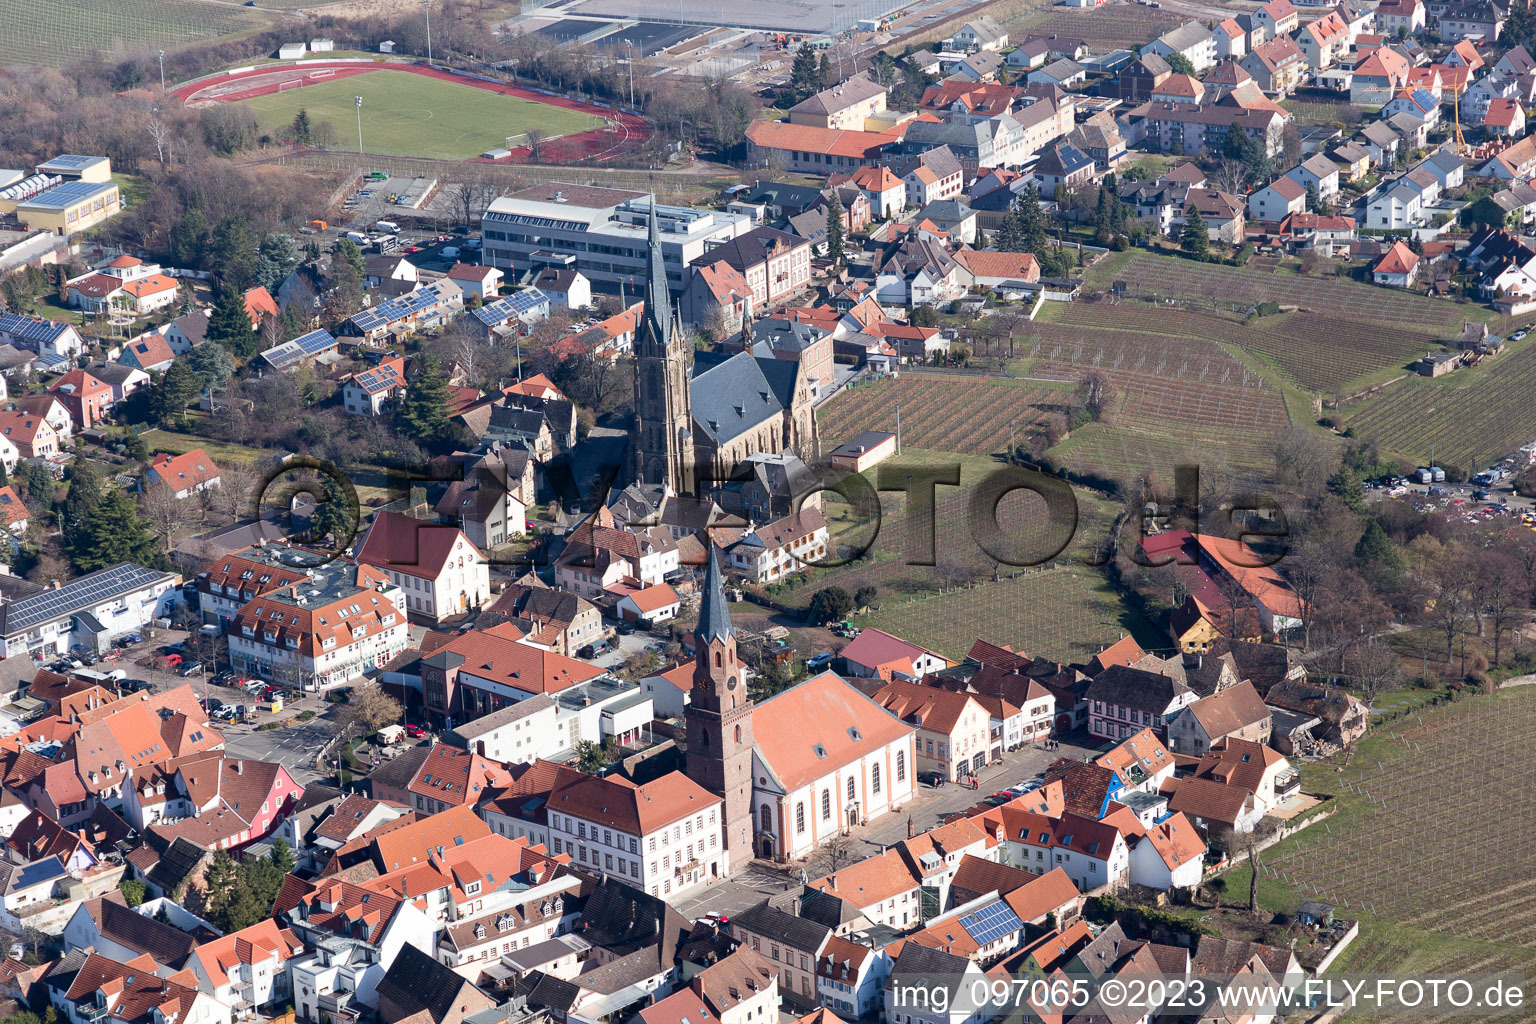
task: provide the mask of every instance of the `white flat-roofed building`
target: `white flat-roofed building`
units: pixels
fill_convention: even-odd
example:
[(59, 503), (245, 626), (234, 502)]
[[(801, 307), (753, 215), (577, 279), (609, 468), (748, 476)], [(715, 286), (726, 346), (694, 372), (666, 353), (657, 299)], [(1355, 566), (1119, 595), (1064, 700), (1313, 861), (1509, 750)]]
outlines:
[[(651, 197), (636, 191), (552, 182), (539, 184), (493, 201), (482, 217), (483, 261), (486, 265), (514, 270), (519, 277), (535, 264), (530, 255), (536, 251), (575, 255), (571, 269), (579, 270), (594, 285), (615, 292), (621, 283), (630, 291), (644, 285), (647, 247), (646, 223)], [(686, 283), (688, 267), (710, 249), (750, 231), (755, 226), (747, 214), (657, 204), (657, 212), (663, 256), (671, 292), (680, 293)]]

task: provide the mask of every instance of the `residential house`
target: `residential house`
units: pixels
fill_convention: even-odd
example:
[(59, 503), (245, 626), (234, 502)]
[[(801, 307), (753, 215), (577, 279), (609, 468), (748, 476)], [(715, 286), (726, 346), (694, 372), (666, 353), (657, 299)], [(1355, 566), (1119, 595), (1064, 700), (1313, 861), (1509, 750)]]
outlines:
[(1285, 176), (1305, 188), (1310, 185), (1316, 192), (1320, 200), (1327, 202), (1339, 194), (1339, 166), (1322, 154), (1315, 154), (1285, 173)]
[[(1300, 46), (1289, 36), (1281, 36), (1254, 47), (1239, 63), (1253, 78), (1262, 91), (1269, 95), (1285, 97), (1295, 90), (1307, 68), (1306, 56)], [(1274, 0), (1288, 5), (1290, 0)]]
[(909, 207), (920, 208), (933, 201), (956, 198), (962, 194), (964, 183), (964, 168), (949, 147), (941, 145), (923, 152), (902, 162), (895, 167), (895, 172), (907, 187), (907, 203)]
[(1234, 124), (1264, 146), (1266, 154), (1272, 157), (1281, 153), (1285, 115), (1274, 110), (1223, 105), (1201, 105), (1153, 103), (1147, 107), (1145, 118), (1146, 139), (1161, 152), (1194, 156), (1205, 150), (1219, 149)]
[(583, 647), (599, 638), (604, 630), (600, 610), (593, 603), (572, 593), (551, 588), (531, 573), (518, 582), (509, 583), (481, 618), (487, 626), (495, 616), (504, 616), (520, 629), (525, 630), (529, 642), (566, 656), (573, 656)]
[(865, 678), (877, 678), (888, 681), (900, 677), (916, 680), (928, 673), (940, 670), (948, 665), (947, 659), (915, 644), (909, 643), (879, 629), (866, 628), (840, 652), (849, 676)]
[(1436, 28), (1443, 38), (1451, 41), (1472, 40), (1488, 44), (1497, 43), (1507, 17), (1507, 10), (1491, 0), (1461, 0), (1457, 2), (1444, 4), (1435, 20)]
[(406, 388), (406, 359), (400, 356), (386, 356), (370, 368), (352, 375), (343, 384), (343, 407), (349, 415), (379, 416), (392, 409), (394, 403), (404, 396)]
[(1390, 38), (1401, 38), (1415, 35), (1427, 27), (1427, 8), (1423, 0), (1382, 0), (1376, 11), (1375, 23), (1377, 31)]
[(1407, 59), (1390, 46), (1381, 46), (1373, 51), (1355, 66), (1350, 85), (1350, 102), (1358, 106), (1379, 107), (1387, 103), (1407, 84), (1408, 74), (1411, 66)]
[(93, 374), (78, 368), (69, 371), (47, 390), (65, 404), (75, 426), (85, 431), (106, 418), (114, 402), (113, 389)]
[(1025, 77), (1027, 82), (1058, 87), (1064, 89), (1069, 89), (1081, 84), (1086, 80), (1088, 72), (1085, 67), (1072, 60), (1061, 59), (1029, 72)]
[(1129, 104), (1144, 102), (1152, 97), (1153, 92), (1173, 74), (1172, 68), (1160, 54), (1149, 50), (1141, 54), (1122, 70), (1112, 83), (1105, 86), (1105, 94), (1122, 100)]
[(757, 227), (708, 251), (696, 264), (726, 262), (745, 278), (750, 289), (754, 307), (760, 309), (786, 302), (810, 286), (811, 248), (809, 243), (791, 234), (766, 227)]
[(993, 17), (984, 15), (966, 23), (950, 37), (950, 49), (964, 51), (976, 50), (999, 51), (1006, 49), (1008, 42), (1008, 33)]
[(1247, 201), (1248, 215), (1251, 219), (1264, 222), (1277, 223), (1292, 214), (1306, 212), (1307, 195), (1304, 186), (1290, 177), (1281, 177), (1249, 194)]
[(491, 266), (474, 265), (457, 262), (448, 271), (447, 277), (458, 285), (467, 301), (475, 298), (483, 303), (496, 299), (505, 273), (498, 268)]
[(1336, 10), (1329, 13), (1309, 23), (1297, 34), (1296, 39), (1305, 57), (1307, 67), (1315, 72), (1322, 71), (1334, 65), (1345, 55), (1353, 38), (1348, 25)]
[(1095, 163), (1093, 159), (1069, 143), (1063, 141), (1046, 150), (1035, 164), (1033, 174), (1042, 193), (1050, 196), (1058, 186), (1071, 191), (1092, 181), (1094, 177)]
[(1262, 29), (1263, 39), (1270, 40), (1289, 35), (1296, 30), (1299, 24), (1299, 13), (1289, 0), (1270, 0), (1253, 13), (1252, 18), (1256, 30)]
[(482, 554), (459, 528), (419, 520), (394, 512), (378, 512), (357, 549), (357, 562), (379, 568), (404, 594), (404, 611), (416, 613), (429, 620), (439, 621), (481, 606), (489, 600), (488, 567)]
[[(968, 285), (986, 290), (1019, 287), (1038, 283), (1040, 275), (1038, 262), (1033, 254), (962, 249), (953, 255), (962, 272), (962, 281)], [(885, 435), (891, 438), (891, 451), (894, 452), (894, 435)], [(837, 465), (837, 452), (832, 452), (833, 464)]]
[(79, 332), (71, 325), (42, 319), (28, 315), (0, 311), (0, 341), (20, 349), (41, 353), (46, 353), (72, 359), (78, 356), (85, 347)]
[(1215, 39), (1210, 30), (1198, 21), (1189, 21), (1161, 35), (1146, 46), (1142, 51), (1154, 53), (1165, 60), (1176, 54), (1189, 61), (1197, 73), (1216, 65), (1218, 57)]
[(1199, 79), (1187, 74), (1178, 73), (1170, 75), (1159, 85), (1153, 89), (1150, 99), (1156, 102), (1185, 103), (1197, 105), (1205, 100), (1205, 88)]
[(1526, 127), (1526, 117), (1524, 109), (1518, 99), (1501, 97), (1490, 100), (1483, 119), (1483, 126), (1490, 134), (1506, 136), (1513, 138), (1523, 135)]
[(2, 410), (0, 414), (0, 433), (16, 450), (21, 459), (53, 459), (60, 451), (60, 435), (43, 417), (15, 410)]
[(883, 154), (900, 142), (906, 125), (894, 130), (874, 132), (832, 129), (777, 121), (756, 120), (747, 128), (748, 161), (756, 166), (774, 166), (791, 171), (820, 174), (851, 170), (868, 164), (881, 162)]
[(946, 780), (957, 781), (979, 771), (988, 762), (990, 746), (990, 715), (974, 695), (926, 686), (920, 683), (894, 680), (871, 695), (873, 700), (899, 719), (917, 727), (916, 756), (920, 769), (939, 772)]
[(224, 1005), (244, 1011), (286, 1004), (292, 997), (291, 979), (287, 964), (305, 949), (296, 936), (269, 918), (248, 927), (200, 944), (194, 950), (186, 965), (196, 977), (198, 988)]
[(786, 576), (803, 570), (826, 556), (829, 544), (826, 520), (819, 509), (806, 506), (797, 513), (760, 526), (750, 525), (738, 534), (732, 530), (724, 535), (727, 568), (759, 584), (774, 582)]
[(1190, 188), (1186, 194), (1186, 203), (1182, 220), (1187, 220), (1189, 209), (1197, 210), (1206, 226), (1210, 239), (1229, 245), (1241, 245), (1245, 236), (1245, 225), (1244, 206), (1241, 198), (1217, 189), (1203, 188)]
[(995, 80), (998, 72), (1003, 67), (1003, 60), (997, 53), (986, 51), (977, 51), (957, 62), (951, 70), (951, 77), (958, 78), (973, 82), (987, 82)]
[(1121, 740), (1144, 727), (1151, 728), (1158, 737), (1166, 737), (1168, 725), (1174, 717), (1197, 698), (1196, 693), (1181, 679), (1171, 675), (1115, 663), (1095, 676), (1085, 695), (1090, 707), (1088, 726), (1090, 735), (1103, 740)]
[(221, 479), (221, 470), (201, 448), (195, 448), (179, 456), (161, 452), (155, 456), (146, 474), (146, 482), (149, 487), (164, 485), (178, 501), (205, 490), (219, 487)]
[(1219, 740), (1231, 738), (1245, 740), (1263, 744), (1269, 741), (1271, 729), (1271, 714), (1251, 682), (1243, 682), (1199, 700), (1190, 705), (1170, 723), (1168, 731), (1169, 746), (1177, 753), (1203, 757)]
[(67, 285), (69, 305), (94, 313), (112, 311), (144, 316), (176, 303), (179, 295), (179, 285), (174, 278), (162, 272), (159, 265), (147, 263), (125, 254), (87, 274), (69, 281)]

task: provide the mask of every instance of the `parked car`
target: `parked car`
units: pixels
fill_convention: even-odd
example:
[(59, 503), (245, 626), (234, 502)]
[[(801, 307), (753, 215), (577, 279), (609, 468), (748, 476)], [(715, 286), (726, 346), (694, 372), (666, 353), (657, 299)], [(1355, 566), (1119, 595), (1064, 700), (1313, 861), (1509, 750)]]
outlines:
[(422, 725), (413, 723), (405, 726), (405, 730), (407, 735), (412, 738), (422, 738), (426, 736), (427, 731)]
[(200, 672), (203, 668), (201, 661), (194, 661), (182, 664), (178, 671), (178, 675), (184, 677), (190, 676)]
[(607, 653), (615, 649), (615, 642), (610, 638), (604, 638), (583, 647), (579, 653), (582, 658), (591, 659)]
[(946, 781), (944, 775), (940, 772), (934, 771), (920, 772), (918, 778), (920, 782), (933, 788), (940, 788), (944, 786)]
[(829, 665), (834, 657), (831, 653), (823, 652), (814, 655), (806, 659), (805, 666), (808, 671), (817, 671)]
[(158, 666), (163, 669), (169, 670), (181, 664), (183, 660), (182, 655), (178, 654), (166, 654), (157, 659)]

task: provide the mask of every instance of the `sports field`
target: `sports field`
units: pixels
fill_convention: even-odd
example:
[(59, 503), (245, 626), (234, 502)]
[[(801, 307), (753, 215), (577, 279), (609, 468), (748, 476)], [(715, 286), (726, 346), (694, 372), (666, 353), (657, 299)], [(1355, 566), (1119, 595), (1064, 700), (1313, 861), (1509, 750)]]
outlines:
[(327, 148), (348, 149), (357, 144), (357, 113), (353, 97), (362, 96), (363, 150), (373, 154), (466, 159), (505, 145), (507, 138), (536, 129), (549, 139), (600, 125), (595, 115), (402, 71), (374, 70), (367, 73), (285, 90), (245, 100), (263, 129), (277, 134), (291, 124), (300, 107), (306, 110), (313, 125), (330, 124), (333, 137), (323, 143)]
[[(9, 0), (3, 5), (5, 46), (0, 51), (0, 65), (38, 65), (61, 66), (101, 52), (109, 58), (140, 52), (154, 53), (155, 48), (241, 34), (264, 27), (268, 18), (235, 4), (210, 3), (199, 0)], [(167, 74), (174, 76), (177, 71), (172, 57), (167, 59)]]

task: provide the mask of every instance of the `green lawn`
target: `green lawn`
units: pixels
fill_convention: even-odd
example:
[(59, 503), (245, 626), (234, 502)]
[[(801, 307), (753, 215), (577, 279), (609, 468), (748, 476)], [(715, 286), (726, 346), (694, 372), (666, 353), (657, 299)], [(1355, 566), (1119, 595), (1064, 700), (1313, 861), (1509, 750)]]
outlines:
[[(269, 24), (269, 16), (239, 6), (188, 0), (10, 0), (4, 5), (6, 46), (0, 64), (60, 66), (100, 54), (111, 60), (134, 54), (148, 54), (152, 61), (157, 47), (171, 48), (205, 40), (253, 32)], [(177, 70), (173, 53), (166, 56), (166, 75), (174, 82)]]
[(245, 101), (263, 129), (276, 132), (291, 124), (300, 107), (306, 110), (314, 126), (329, 124), (330, 141), (321, 140), (328, 148), (347, 149), (356, 144), (357, 118), (354, 96), (362, 96), (363, 149), (374, 154), (465, 159), (504, 145), (507, 138), (536, 128), (550, 138), (593, 127), (591, 115), (406, 72), (381, 71), (276, 93)]

